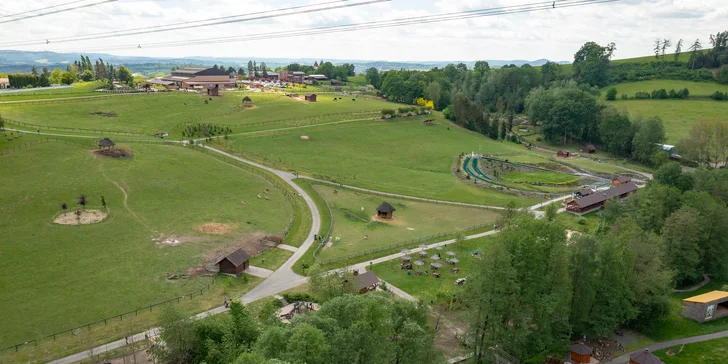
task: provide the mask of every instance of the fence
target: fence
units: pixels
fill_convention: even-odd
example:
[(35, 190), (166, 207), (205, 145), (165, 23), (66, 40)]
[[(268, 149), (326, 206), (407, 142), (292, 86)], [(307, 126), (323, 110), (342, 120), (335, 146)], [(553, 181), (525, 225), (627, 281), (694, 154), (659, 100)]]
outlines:
[(6, 155), (11, 153), (22, 149), (26, 149), (32, 146), (48, 142), (55, 142), (78, 146), (92, 146), (91, 142), (84, 143), (69, 139), (47, 138), (43, 138), (39, 139), (34, 139), (28, 142), (11, 147), (10, 148), (0, 149), (0, 155)]
[(103, 135), (111, 134), (116, 135), (139, 136), (147, 136), (148, 134), (136, 132), (117, 131), (109, 130), (83, 129), (85, 128), (73, 128), (53, 126), (42, 125), (22, 122), (5, 118), (2, 118), (1, 120), (8, 124), (14, 125), (22, 127), (29, 128), (37, 130), (51, 130), (71, 132), (78, 132), (92, 134), (105, 134)]
[(447, 232), (444, 232), (397, 243), (370, 249), (364, 251), (352, 253), (342, 256), (326, 260), (322, 260), (315, 257), (316, 261), (322, 264), (328, 264), (341, 261), (346, 260), (360, 256), (378, 252), (392, 250), (399, 248), (413, 247), (418, 244), (432, 239), (458, 234), (490, 226), (493, 226), (490, 224), (482, 224), (480, 225), (474, 226), (460, 230)]
[[(332, 210), (327, 200), (323, 198), (323, 197), (315, 186), (314, 184), (309, 184), (318, 197), (323, 200), (326, 205), (329, 214), (330, 224), (329, 228), (326, 234), (325, 233), (326, 240), (330, 240), (334, 230), (335, 220), (334, 221)], [(322, 242), (315, 250), (313, 254), (314, 259), (317, 261), (319, 260), (316, 257), (319, 250), (324, 244)]]

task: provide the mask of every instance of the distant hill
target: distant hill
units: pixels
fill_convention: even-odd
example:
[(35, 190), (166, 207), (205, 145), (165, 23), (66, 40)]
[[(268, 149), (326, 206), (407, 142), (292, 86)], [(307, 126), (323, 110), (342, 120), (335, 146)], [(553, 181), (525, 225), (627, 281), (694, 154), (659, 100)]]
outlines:
[[(132, 72), (147, 73), (168, 73), (172, 66), (198, 65), (203, 66), (223, 65), (227, 67), (246, 67), (249, 60), (255, 60), (259, 63), (264, 61), (268, 67), (274, 68), (295, 62), (303, 64), (312, 64), (322, 59), (313, 59), (237, 57), (213, 57), (199, 56), (170, 58), (164, 57), (148, 57), (120, 56), (102, 53), (83, 53), (84, 56), (89, 56), (92, 62), (99, 58), (108, 63), (127, 66)], [(0, 50), (0, 72), (8, 73), (19, 72), (29, 72), (32, 67), (41, 68), (46, 67), (50, 69), (58, 67), (64, 68), (74, 61), (80, 59), (81, 53), (65, 53), (10, 50)], [(363, 72), (369, 68), (374, 67), (380, 70), (402, 69), (413, 70), (428, 70), (435, 67), (443, 67), (449, 64), (465, 63), (471, 69), (476, 61), (431, 61), (409, 62), (392, 62), (384, 60), (364, 60), (324, 59), (336, 64), (349, 63), (354, 64), (356, 73)], [(528, 64), (532, 66), (540, 66), (548, 62), (545, 58), (532, 61), (524, 60), (486, 60), (490, 66), (495, 68), (513, 64), (517, 66)], [(560, 61), (561, 65), (569, 62)]]

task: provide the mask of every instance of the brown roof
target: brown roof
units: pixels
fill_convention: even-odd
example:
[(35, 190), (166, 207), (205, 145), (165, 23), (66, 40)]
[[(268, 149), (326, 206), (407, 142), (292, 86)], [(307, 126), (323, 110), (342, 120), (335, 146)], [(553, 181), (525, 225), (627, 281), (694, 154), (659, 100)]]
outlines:
[(595, 193), (593, 190), (589, 189), (581, 189), (576, 192), (579, 194), (583, 197), (583, 196), (587, 196), (592, 194)]
[(355, 277), (356, 279), (357, 287), (355, 288), (360, 289), (365, 288), (379, 283), (380, 281), (372, 271), (367, 272), (359, 275)]
[(390, 203), (384, 202), (378, 206), (376, 211), (385, 213), (397, 211), (396, 210)]
[(629, 182), (611, 188), (605, 191), (600, 191), (593, 193), (589, 195), (572, 201), (574, 203), (580, 208), (585, 208), (605, 201), (615, 196), (621, 196), (621, 195), (635, 191), (638, 189), (637, 185), (631, 182)]
[(578, 343), (570, 346), (570, 351), (580, 355), (591, 355), (592, 353), (592, 349), (584, 344), (582, 343)]
[(587, 144), (585, 147), (585, 149), (594, 150), (597, 148), (592, 144)]
[(559, 150), (558, 153), (565, 154), (569, 154), (569, 151), (565, 150)]
[(631, 177), (625, 176), (618, 176), (618, 177), (614, 179), (617, 180), (622, 183), (632, 182), (631, 181)]
[(650, 350), (646, 350), (630, 355), (631, 360), (638, 364), (662, 364), (662, 361), (658, 357), (653, 354), (648, 351)]
[(222, 260), (226, 259), (232, 263), (236, 267), (241, 265), (250, 259), (250, 256), (241, 248), (240, 248), (226, 256), (217, 259), (214, 264), (219, 264)]
[(228, 76), (223, 76), (218, 75), (214, 76), (196, 76), (184, 81), (186, 83), (191, 85), (208, 84), (231, 84), (235, 82)]
[(305, 95), (306, 97), (315, 96), (317, 95), (314, 93), (309, 93)]
[(115, 143), (108, 138), (103, 138), (105, 139), (100, 140), (98, 144), (98, 146), (105, 147), (111, 147), (115, 145)]

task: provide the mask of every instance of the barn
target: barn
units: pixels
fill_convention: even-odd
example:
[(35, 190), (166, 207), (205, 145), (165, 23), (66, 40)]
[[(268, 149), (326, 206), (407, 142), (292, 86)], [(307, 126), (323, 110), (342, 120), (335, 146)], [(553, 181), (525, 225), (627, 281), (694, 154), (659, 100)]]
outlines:
[(564, 158), (568, 158), (570, 156), (570, 152), (566, 150), (559, 150), (556, 155), (558, 157)]
[(392, 219), (393, 217), (393, 212), (397, 210), (390, 204), (386, 202), (382, 202), (377, 208), (377, 217), (383, 219)]
[(596, 147), (592, 144), (588, 144), (580, 150), (583, 153), (595, 153), (596, 151)]
[(728, 316), (728, 292), (718, 290), (688, 298), (683, 300), (683, 316), (701, 322), (709, 321)]
[(226, 256), (219, 258), (214, 264), (218, 266), (220, 273), (232, 275), (239, 276), (249, 267), (249, 262), (250, 256), (241, 248), (240, 248)]
[(613, 179), (611, 183), (611, 186), (618, 186), (623, 184), (630, 183), (632, 180), (632, 178), (627, 176), (618, 176)]
[(590, 363), (592, 355), (592, 349), (586, 345), (582, 343), (579, 343), (571, 345), (570, 350), (570, 361), (574, 363)]

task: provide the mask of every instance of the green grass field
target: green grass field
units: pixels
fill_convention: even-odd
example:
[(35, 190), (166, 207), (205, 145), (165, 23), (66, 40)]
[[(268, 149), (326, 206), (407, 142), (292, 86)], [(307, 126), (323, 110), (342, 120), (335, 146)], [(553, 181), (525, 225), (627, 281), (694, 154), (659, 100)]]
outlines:
[(631, 116), (636, 117), (641, 116), (645, 118), (655, 116), (661, 117), (665, 124), (667, 139), (667, 143), (676, 143), (680, 140), (687, 137), (693, 125), (702, 119), (719, 121), (724, 122), (728, 121), (728, 102), (722, 102), (711, 100), (629, 100), (627, 101), (617, 101), (610, 103), (618, 109), (626, 110)]
[[(723, 338), (704, 342), (685, 345), (684, 347), (678, 346), (668, 349), (657, 351), (654, 354), (658, 356), (665, 364), (701, 364), (724, 363), (728, 362), (728, 338)], [(676, 354), (672, 355), (667, 355), (667, 350), (671, 350)]]
[[(130, 145), (135, 156), (127, 160), (94, 157), (88, 149), (54, 143), (46, 143), (0, 157), (0, 174), (4, 176), (0, 189), (0, 231), (0, 254), (4, 262), (0, 267), (0, 305), (3, 309), (3, 328), (0, 332), (0, 346), (6, 346), (132, 310), (198, 289), (209, 281), (204, 279), (166, 280), (169, 275), (182, 273), (211, 259), (234, 244), (244, 245), (251, 233), (281, 233), (287, 225), (292, 213), (291, 205), (278, 190), (258, 176), (230, 166), (193, 150), (174, 146)], [(64, 226), (51, 223), (64, 201), (74, 208), (79, 194), (87, 194), (91, 206), (99, 206), (103, 194), (110, 209), (109, 217), (101, 223), (78, 226)], [(225, 224), (231, 231), (220, 235), (202, 232), (202, 226), (209, 223)], [(270, 189), (270, 200), (255, 198), (266, 188)], [(163, 244), (165, 239), (175, 239), (181, 242), (177, 247)]]
[[(444, 265), (439, 271), (442, 277), (436, 278), (430, 275), (408, 275), (406, 270), (400, 269), (400, 260), (394, 260), (374, 265), (372, 269), (379, 278), (391, 284), (420, 299), (428, 299), (440, 290), (458, 295), (463, 292), (465, 286), (455, 286), (454, 281), (459, 278), (467, 278), (475, 274), (480, 260), (472, 256), (473, 252), (478, 251), (482, 254), (487, 249), (489, 244), (493, 241), (494, 237), (485, 237), (452, 244), (445, 247), (440, 252), (442, 258), (439, 262)], [(446, 251), (456, 252), (455, 257), (461, 262), (453, 266), (461, 269), (459, 273), (450, 272), (453, 265), (445, 264)], [(430, 249), (425, 260), (426, 265), (419, 268), (423, 273), (426, 268), (431, 273), (432, 269), (428, 267), (432, 261), (428, 258), (439, 251)]]
[[(296, 118), (319, 117), (326, 114), (378, 111), (393, 105), (384, 101), (361, 99), (352, 102), (351, 98), (334, 101), (332, 95), (321, 95), (316, 103), (305, 102), (279, 95), (231, 92), (222, 97), (212, 99), (191, 93), (174, 92), (154, 95), (126, 95), (103, 98), (89, 101), (46, 104), (0, 104), (0, 114), (8, 119), (47, 126), (150, 133), (166, 131), (183, 122), (188, 122), (237, 125)], [(240, 106), (244, 94), (253, 98), (254, 109), (243, 110)], [(93, 111), (112, 112), (118, 115), (113, 117), (90, 115)], [(330, 116), (327, 120), (332, 121), (344, 119), (345, 117)], [(181, 137), (181, 130), (171, 135), (177, 138)], [(275, 128), (281, 125), (271, 124), (265, 128)]]
[[(520, 206), (532, 205), (535, 201), (477, 187), (455, 178), (451, 170), (457, 155), (474, 151), (486, 153), (498, 153), (522, 151), (517, 144), (496, 142), (481, 135), (452, 126), (443, 121), (433, 126), (422, 125), (423, 117), (413, 119), (356, 123), (288, 131), (224, 141), (234, 152), (268, 165), (285, 170), (293, 170), (320, 178), (371, 189), (432, 198), (503, 206), (513, 200)], [(301, 135), (309, 136), (311, 140), (300, 140)]]
[(541, 171), (543, 172), (513, 172), (502, 175), (501, 177), (504, 181), (512, 183), (517, 183), (536, 184), (540, 183), (551, 184), (561, 184), (559, 185), (571, 184), (576, 182), (581, 178), (578, 176), (562, 173)]
[[(317, 186), (318, 190), (331, 207), (334, 219), (334, 229), (332, 237), (342, 239), (338, 241), (332, 241), (332, 245), (319, 251), (318, 258), (325, 260), (384, 246), (441, 233), (456, 231), (484, 224), (494, 224), (499, 214), (489, 210), (431, 203), (366, 194), (327, 186)], [(381, 222), (372, 218), (377, 214), (376, 209), (384, 200), (396, 208), (393, 221)]]
[(84, 82), (73, 84), (72, 88), (54, 89), (48, 89), (29, 91), (6, 93), (0, 92), (0, 98), (3, 102), (18, 101), (44, 99), (49, 99), (73, 97), (79, 97), (103, 95), (103, 93), (93, 92), (104, 84), (96, 81), (93, 82)]
[(292, 252), (284, 249), (274, 248), (263, 253), (250, 259), (250, 265), (271, 270), (275, 270), (277, 269), (294, 254)]
[[(606, 91), (613, 87), (617, 89), (617, 98), (620, 99), (622, 94), (626, 94), (630, 97), (634, 96), (636, 92), (650, 92), (659, 89), (665, 89), (669, 91), (673, 89), (677, 90), (687, 88), (690, 93), (690, 97), (708, 97), (717, 91), (724, 92), (728, 92), (728, 85), (711, 82), (697, 82), (674, 80), (653, 80), (649, 81), (623, 83), (606, 87), (601, 90), (602, 94), (601, 99), (606, 101)], [(673, 100), (677, 102), (686, 100)]]
[[(612, 60), (613, 63), (649, 63), (665, 61), (674, 61), (674, 54), (666, 54), (664, 58), (656, 58), (654, 55), (639, 57), (623, 59)], [(691, 53), (685, 52), (680, 54), (678, 60), (682, 62), (686, 62), (690, 60)]]

